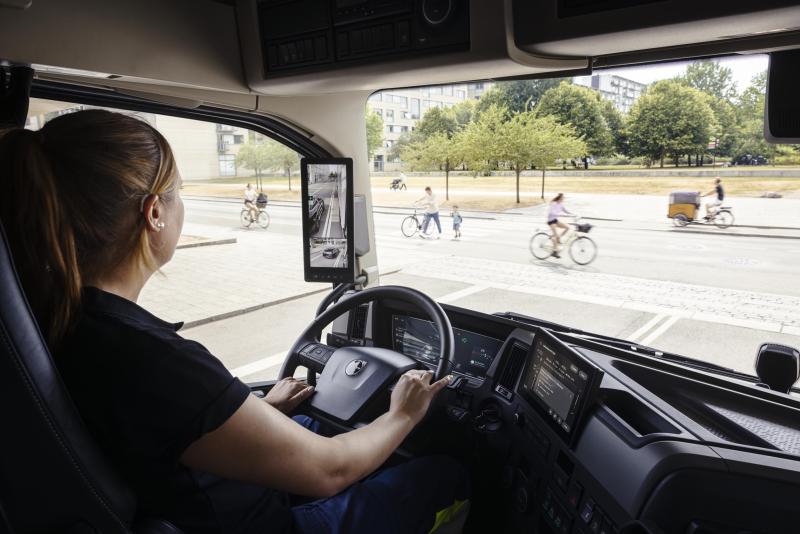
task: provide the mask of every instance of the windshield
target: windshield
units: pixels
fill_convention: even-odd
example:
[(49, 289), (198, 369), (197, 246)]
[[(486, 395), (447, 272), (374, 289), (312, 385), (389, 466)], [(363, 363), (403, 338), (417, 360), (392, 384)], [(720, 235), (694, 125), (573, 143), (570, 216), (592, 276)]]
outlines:
[[(768, 145), (763, 138), (766, 55), (707, 61), (604, 71), (586, 77), (493, 83), (485, 82), (381, 91), (368, 98), (366, 115), (375, 237), (381, 283), (416, 287), (442, 302), (489, 313), (514, 312), (752, 373), (756, 350), (765, 341), (800, 347), (800, 192), (800, 153), (795, 146)], [(234, 126), (139, 112), (133, 114), (157, 128), (171, 144), (183, 179), (185, 222), (176, 255), (146, 286), (138, 303), (165, 320), (185, 322), (180, 335), (204, 343), (233, 373), (249, 381), (275, 378), (291, 344), (312, 318), (330, 284), (303, 282), (300, 167), (297, 153), (257, 132)], [(90, 106), (33, 99), (26, 128), (37, 129), (56, 116)], [(327, 220), (331, 212), (320, 202), (317, 218)]]
[(440, 301), (487, 312), (516, 312), (710, 362), (751, 374), (757, 349), (764, 341), (800, 346), (800, 246), (800, 152), (796, 146), (766, 144), (762, 128), (768, 56), (749, 56), (601, 71), (588, 77), (468, 84), (380, 91), (369, 98), (367, 127), (372, 165), (372, 188), (379, 261), (382, 272), (398, 272), (393, 281), (435, 292)]

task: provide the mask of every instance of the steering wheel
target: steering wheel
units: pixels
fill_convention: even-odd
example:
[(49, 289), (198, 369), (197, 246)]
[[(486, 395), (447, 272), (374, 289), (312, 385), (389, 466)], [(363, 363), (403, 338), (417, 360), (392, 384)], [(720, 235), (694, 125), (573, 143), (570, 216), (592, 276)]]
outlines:
[(438, 332), (440, 343), (437, 365), (433, 380), (439, 380), (447, 375), (452, 365), (454, 350), (454, 337), (449, 319), (439, 304), (420, 291), (400, 286), (378, 286), (354, 293), (343, 299), (316, 317), (300, 335), (289, 351), (280, 371), (279, 379), (293, 376), (298, 366), (303, 366), (320, 374), (315, 393), (310, 400), (311, 412), (346, 425), (352, 425), (368, 405), (396, 382), (403, 373), (420, 366), (417, 361), (403, 354), (385, 348), (355, 346), (335, 348), (319, 342), (322, 329), (343, 313), (359, 305), (383, 299), (394, 299), (414, 306), (427, 315)]

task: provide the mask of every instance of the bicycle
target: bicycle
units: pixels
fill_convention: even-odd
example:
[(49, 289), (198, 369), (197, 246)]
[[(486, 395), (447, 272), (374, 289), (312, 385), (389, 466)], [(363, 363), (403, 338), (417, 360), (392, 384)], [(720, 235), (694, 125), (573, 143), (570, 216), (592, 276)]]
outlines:
[(423, 229), (424, 216), (421, 222), (417, 214), (418, 208), (414, 208), (414, 213), (404, 218), (401, 223), (401, 231), (405, 237), (412, 237), (419, 232), (425, 237), (428, 237), (432, 234), (435, 223), (429, 219), (427, 228)]
[(268, 228), (270, 221), (269, 215), (263, 208), (257, 208), (258, 214), (254, 219), (249, 208), (246, 207), (241, 210), (240, 219), (243, 227), (248, 228), (254, 223), (256, 222), (264, 229)]
[[(567, 249), (572, 260), (579, 265), (587, 265), (596, 259), (597, 252), (597, 245), (592, 239), (586, 236), (593, 226), (587, 223), (581, 224), (577, 218), (575, 223), (569, 223), (576, 228), (567, 232), (562, 247)], [(531, 237), (529, 245), (532, 255), (539, 260), (543, 260), (552, 256), (555, 250), (555, 245), (550, 233), (542, 231), (536, 233)]]

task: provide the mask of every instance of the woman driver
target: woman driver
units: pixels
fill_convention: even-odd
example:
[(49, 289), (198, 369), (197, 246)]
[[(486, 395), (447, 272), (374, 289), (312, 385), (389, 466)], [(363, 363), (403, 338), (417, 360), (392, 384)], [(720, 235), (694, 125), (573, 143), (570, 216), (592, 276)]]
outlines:
[[(182, 228), (184, 211), (179, 192), (180, 180), (169, 145), (147, 122), (99, 109), (63, 115), (47, 123), (38, 133), (15, 128), (0, 137), (1, 184), (0, 213), (26, 295), (70, 392), (91, 433), (136, 492), (142, 515), (169, 520), (186, 532), (348, 532), (429, 532), (440, 511), (466, 499), (465, 473), (454, 461), (442, 456), (417, 459), (367, 477), (390, 456), (426, 412), (433, 396), (449, 383), (449, 377), (431, 384), (431, 372), (413, 371), (403, 375), (392, 393), (389, 411), (365, 427), (333, 437), (323, 437), (294, 422), (287, 414), (314, 391), (293, 379), (284, 379), (261, 401), (202, 346), (176, 334), (180, 326), (160, 320), (135, 303), (149, 277), (172, 258)], [(289, 494), (320, 499), (293, 507)]]

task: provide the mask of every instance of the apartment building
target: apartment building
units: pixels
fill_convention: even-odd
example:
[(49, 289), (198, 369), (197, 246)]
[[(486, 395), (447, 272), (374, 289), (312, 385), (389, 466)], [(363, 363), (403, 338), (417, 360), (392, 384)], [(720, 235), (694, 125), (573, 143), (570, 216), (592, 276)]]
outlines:
[(368, 109), (382, 117), (384, 124), (384, 137), (382, 145), (373, 156), (372, 171), (398, 171), (402, 163), (397, 159), (390, 161), (389, 154), (392, 147), (403, 134), (413, 132), (417, 123), (427, 110), (433, 107), (445, 108), (466, 100), (478, 98), (493, 85), (487, 82), (415, 88), (383, 91), (375, 93), (368, 99)]
[(598, 91), (603, 98), (610, 101), (620, 112), (625, 113), (629, 112), (633, 104), (639, 97), (646, 87), (645, 84), (615, 75), (600, 74), (596, 75), (575, 77), (572, 82), (592, 89)]

